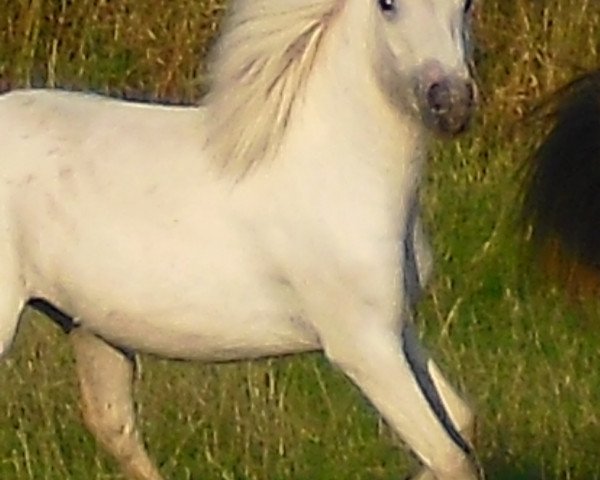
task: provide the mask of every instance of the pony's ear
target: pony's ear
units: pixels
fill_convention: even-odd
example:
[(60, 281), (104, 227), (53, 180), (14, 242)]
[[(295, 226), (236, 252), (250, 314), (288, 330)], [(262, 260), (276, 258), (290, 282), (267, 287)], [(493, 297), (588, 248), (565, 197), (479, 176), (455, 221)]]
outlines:
[(523, 220), (530, 232), (531, 245), (549, 273), (558, 279), (562, 285), (578, 294), (600, 293), (600, 70), (582, 75), (555, 92), (535, 110), (539, 119), (550, 124), (549, 132), (537, 148), (526, 166), (526, 179), (522, 209)]

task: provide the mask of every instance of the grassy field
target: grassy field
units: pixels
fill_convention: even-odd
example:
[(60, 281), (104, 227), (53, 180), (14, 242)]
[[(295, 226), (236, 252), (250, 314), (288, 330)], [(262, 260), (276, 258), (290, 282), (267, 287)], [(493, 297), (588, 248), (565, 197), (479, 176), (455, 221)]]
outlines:
[[(523, 254), (516, 219), (520, 168), (544, 127), (523, 117), (538, 100), (575, 73), (600, 65), (600, 4), (594, 0), (484, 0), (476, 12), (477, 63), (482, 91), (482, 108), (474, 129), (458, 143), (437, 145), (430, 166), (424, 197), (437, 260), (435, 279), (417, 318), (427, 343), (455, 383), (466, 392), (479, 415), (477, 451), (490, 479), (600, 479), (600, 315), (593, 301), (576, 301), (537, 277)], [(227, 365), (176, 364), (144, 357), (137, 394), (141, 425), (146, 439), (165, 476), (172, 479), (398, 479), (415, 464), (354, 388), (318, 354), (293, 358)], [(202, 58), (217, 29), (224, 2), (217, 0), (80, 0), (76, 1), (2, 0), (0, 19), (0, 86), (59, 86), (154, 99), (189, 101), (198, 99), (206, 85)], [(121, 476), (81, 426), (71, 353), (65, 339), (51, 323), (28, 311), (13, 352), (0, 369), (0, 480), (117, 479)]]

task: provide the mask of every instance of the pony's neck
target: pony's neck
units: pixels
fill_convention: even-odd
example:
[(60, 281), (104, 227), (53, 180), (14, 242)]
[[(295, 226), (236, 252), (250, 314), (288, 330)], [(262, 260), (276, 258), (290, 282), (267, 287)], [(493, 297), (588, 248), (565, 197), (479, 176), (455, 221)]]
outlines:
[(405, 181), (407, 176), (419, 175), (423, 146), (423, 129), (411, 114), (400, 111), (389, 102), (383, 93), (374, 72), (375, 64), (371, 43), (364, 37), (370, 33), (363, 12), (352, 11), (351, 6), (346, 3), (346, 9), (332, 26), (325, 39), (318, 57), (320, 64), (314, 71), (307, 85), (304, 106), (309, 113), (306, 118), (319, 118), (322, 139), (329, 144), (337, 144), (340, 154), (348, 151), (349, 155), (341, 159), (342, 163), (354, 159), (364, 163), (364, 167), (391, 181)]

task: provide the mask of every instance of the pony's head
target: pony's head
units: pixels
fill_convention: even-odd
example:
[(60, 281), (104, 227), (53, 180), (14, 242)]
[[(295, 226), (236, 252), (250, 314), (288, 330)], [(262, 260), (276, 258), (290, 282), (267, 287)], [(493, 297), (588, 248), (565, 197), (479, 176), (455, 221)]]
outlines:
[(427, 127), (435, 133), (446, 135), (456, 135), (467, 127), (475, 102), (475, 89), (470, 72), (471, 58), (469, 44), (470, 18), (472, 6), (472, 0), (365, 0), (371, 10), (371, 17), (375, 23), (375, 36), (373, 46), (377, 79), (389, 100), (401, 108), (419, 116)]
[[(471, 0), (238, 0), (232, 4), (228, 18), (213, 52), (211, 90), (205, 101), (211, 112), (211, 143), (218, 161), (241, 176), (255, 165), (274, 156), (278, 149), (309, 81), (328, 56), (320, 54), (327, 43), (345, 64), (361, 72), (367, 72), (369, 85), (375, 84), (393, 106), (418, 118), (434, 132), (449, 135), (458, 134), (467, 126), (474, 104), (474, 90), (469, 68), (468, 34)], [(336, 76), (354, 75), (354, 71), (342, 68), (334, 70)]]

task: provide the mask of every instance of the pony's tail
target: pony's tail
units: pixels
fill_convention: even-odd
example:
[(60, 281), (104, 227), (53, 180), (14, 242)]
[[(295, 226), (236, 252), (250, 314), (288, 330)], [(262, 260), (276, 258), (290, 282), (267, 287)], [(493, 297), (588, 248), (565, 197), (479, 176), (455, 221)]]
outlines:
[(545, 117), (550, 119), (550, 131), (534, 153), (528, 165), (523, 201), (523, 219), (528, 227), (529, 237), (537, 255), (544, 261), (547, 272), (553, 274), (575, 294), (600, 293), (600, 70), (582, 75), (560, 89), (541, 107)]

